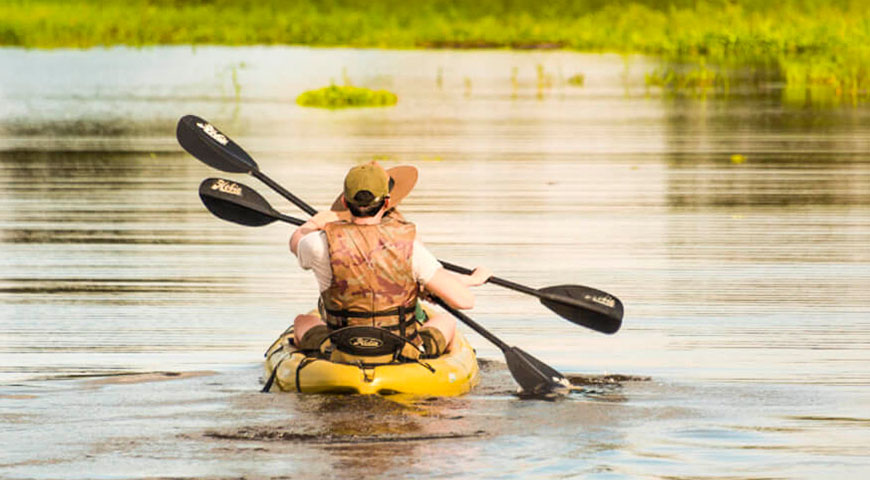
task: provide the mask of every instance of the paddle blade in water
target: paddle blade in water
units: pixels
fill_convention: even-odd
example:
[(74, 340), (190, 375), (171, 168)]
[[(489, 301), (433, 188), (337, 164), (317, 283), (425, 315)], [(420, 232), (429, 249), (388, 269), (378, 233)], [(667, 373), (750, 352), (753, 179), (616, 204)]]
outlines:
[(247, 173), (258, 170), (256, 162), (239, 146), (207, 121), (194, 115), (186, 115), (179, 120), (176, 133), (179, 144), (188, 152), (201, 161), (212, 167), (225, 172), (236, 173)]
[(202, 182), (199, 188), (199, 194), (203, 203), (210, 212), (219, 218), (243, 225), (250, 226), (261, 226), (269, 224), (277, 220), (280, 215), (274, 211), (265, 199), (252, 189), (241, 184), (220, 178), (208, 178)]
[[(561, 316), (573, 322), (607, 334), (613, 334), (620, 329), (623, 316), (623, 305), (619, 299), (603, 291), (588, 287), (577, 285), (561, 285), (543, 288), (539, 290), (544, 296), (540, 300), (542, 304)], [(567, 297), (579, 303), (583, 307), (571, 305), (555, 300), (546, 298), (547, 294)]]
[(559, 372), (517, 347), (511, 347), (503, 351), (509, 369), (516, 381), (520, 384), (524, 395), (533, 396), (550, 395), (556, 393), (568, 393), (571, 389), (570, 381)]

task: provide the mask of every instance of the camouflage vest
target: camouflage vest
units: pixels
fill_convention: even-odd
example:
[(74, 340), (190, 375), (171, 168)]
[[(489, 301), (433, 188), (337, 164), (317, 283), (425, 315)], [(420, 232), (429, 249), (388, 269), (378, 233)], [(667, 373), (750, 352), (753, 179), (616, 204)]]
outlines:
[(391, 217), (385, 217), (378, 225), (358, 225), (345, 221), (331, 222), (324, 229), (327, 238), (332, 275), (331, 285), (322, 294), (323, 317), (331, 329), (357, 325), (365, 325), (385, 328), (418, 344), (417, 323), (414, 315), (417, 298), (418, 286), (413, 272), (411, 260), (416, 232), (414, 224)]

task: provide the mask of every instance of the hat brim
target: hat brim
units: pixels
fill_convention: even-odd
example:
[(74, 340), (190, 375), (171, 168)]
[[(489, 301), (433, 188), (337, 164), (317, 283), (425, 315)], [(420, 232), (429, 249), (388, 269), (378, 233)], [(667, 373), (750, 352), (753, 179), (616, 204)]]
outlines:
[[(418, 178), (418, 171), (416, 167), (408, 165), (400, 165), (385, 170), (394, 182), (393, 187), (390, 192), (390, 202), (391, 206), (395, 207), (413, 190)], [(342, 199), (343, 194), (339, 194), (329, 210), (337, 212), (343, 212), (347, 211), (347, 207), (343, 204)]]

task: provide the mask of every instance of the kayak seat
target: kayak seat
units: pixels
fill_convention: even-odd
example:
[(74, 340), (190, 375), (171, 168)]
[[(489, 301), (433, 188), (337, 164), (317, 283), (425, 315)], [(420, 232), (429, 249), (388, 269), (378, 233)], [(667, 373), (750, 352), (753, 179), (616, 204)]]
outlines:
[(413, 347), (410, 341), (385, 329), (371, 326), (349, 326), (332, 331), (324, 340), (330, 342), (333, 348), (333, 352), (340, 352), (337, 359), (333, 354), (333, 361), (337, 360), (354, 363), (359, 359), (365, 363), (386, 363), (395, 362), (407, 344)]

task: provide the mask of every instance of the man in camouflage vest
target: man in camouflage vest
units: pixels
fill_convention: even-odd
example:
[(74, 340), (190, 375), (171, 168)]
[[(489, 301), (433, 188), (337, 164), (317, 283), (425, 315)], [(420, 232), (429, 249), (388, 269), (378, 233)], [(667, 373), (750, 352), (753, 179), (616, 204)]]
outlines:
[(331, 330), (346, 326), (367, 325), (385, 328), (423, 347), (426, 355), (436, 356), (448, 352), (456, 327), (456, 319), (445, 314), (435, 314), (425, 319), (417, 302), (419, 293), (423, 291), (439, 297), (454, 308), (471, 309), (475, 298), (468, 287), (485, 283), (492, 273), (486, 268), (478, 268), (470, 276), (448, 273), (417, 238), (415, 226), (397, 214), (390, 214), (390, 178), (386, 171), (374, 162), (352, 168), (346, 175), (342, 200), (350, 212), (350, 220), (340, 220), (334, 210), (318, 213), (294, 232), (290, 240), (290, 249), (297, 257), (302, 268), (314, 270), (321, 291), (320, 316), (308, 314), (297, 316), (294, 322), (295, 343), (302, 349), (316, 349)]

